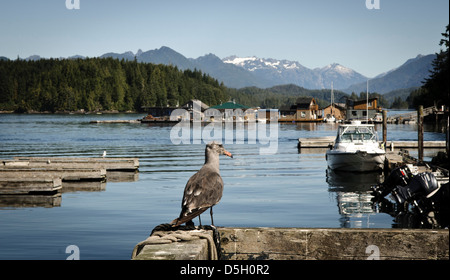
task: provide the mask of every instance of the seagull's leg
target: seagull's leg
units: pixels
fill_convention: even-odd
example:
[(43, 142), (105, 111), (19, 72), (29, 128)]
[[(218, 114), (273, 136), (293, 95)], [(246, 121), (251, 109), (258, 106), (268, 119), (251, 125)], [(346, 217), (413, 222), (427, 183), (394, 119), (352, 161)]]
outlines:
[(211, 223), (212, 226), (214, 226), (213, 217), (213, 209), (212, 211), (213, 207), (211, 205), (210, 209)]
[(200, 215), (198, 216), (199, 220), (199, 227), (201, 228), (202, 227)]

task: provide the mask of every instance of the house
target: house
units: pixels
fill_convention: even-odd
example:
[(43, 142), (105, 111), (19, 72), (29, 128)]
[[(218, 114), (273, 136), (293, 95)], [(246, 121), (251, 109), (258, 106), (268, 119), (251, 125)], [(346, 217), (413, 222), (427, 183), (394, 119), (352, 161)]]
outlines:
[[(185, 104), (181, 106), (165, 106), (167, 107), (159, 106), (150, 107), (148, 106), (143, 106), (142, 109), (148, 113), (147, 119), (159, 118), (164, 119), (169, 119), (173, 112), (178, 109), (183, 109), (190, 113), (190, 118), (193, 119), (193, 114), (198, 113), (197, 119), (199, 116), (201, 120), (203, 120), (204, 112), (210, 107), (201, 101), (196, 99), (192, 99)], [(176, 115), (171, 117), (177, 117)], [(177, 112), (180, 113), (182, 112)]]
[(346, 114), (346, 119), (348, 120), (357, 119), (361, 120), (370, 119), (375, 119), (377, 113), (381, 113), (381, 107), (378, 107), (377, 98), (369, 98), (368, 100), (364, 99), (355, 101), (351, 99), (347, 100), (346, 107), (347, 105)]
[(279, 122), (315, 122), (322, 121), (323, 117), (316, 101), (313, 97), (301, 97), (297, 99), (295, 104), (290, 106), (291, 107), (283, 106), (280, 109), (280, 115)]
[(234, 101), (230, 101), (214, 106), (210, 107), (210, 109), (216, 109), (214, 110), (208, 110), (205, 115), (206, 119), (211, 121), (218, 120), (229, 121), (233, 120), (234, 121), (239, 120), (237, 121), (243, 120), (241, 121), (255, 120), (256, 110), (250, 108), (250, 107), (237, 103), (233, 100)]
[(326, 117), (330, 116), (334, 116), (336, 120), (336, 121), (345, 120), (346, 118), (346, 108), (345, 103), (335, 103), (333, 104), (328, 106), (322, 109), (323, 113), (322, 112), (322, 116)]

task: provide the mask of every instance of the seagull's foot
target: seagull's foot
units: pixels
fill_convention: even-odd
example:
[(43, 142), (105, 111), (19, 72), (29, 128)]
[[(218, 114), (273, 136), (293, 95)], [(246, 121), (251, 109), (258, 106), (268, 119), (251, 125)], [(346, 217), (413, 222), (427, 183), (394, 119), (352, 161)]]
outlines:
[(189, 221), (185, 223), (186, 227), (186, 230), (195, 230), (196, 228), (194, 223), (191, 219), (191, 221)]

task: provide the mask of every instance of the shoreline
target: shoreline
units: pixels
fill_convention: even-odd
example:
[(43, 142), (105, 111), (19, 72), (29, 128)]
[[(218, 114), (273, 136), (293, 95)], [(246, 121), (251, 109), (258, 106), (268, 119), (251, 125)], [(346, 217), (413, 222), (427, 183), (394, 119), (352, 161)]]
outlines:
[(32, 110), (25, 112), (8, 111), (4, 110), (4, 111), (0, 110), (0, 114), (69, 114), (86, 115), (93, 114), (91, 115), (110, 114), (137, 114), (144, 113), (146, 112), (130, 111), (106, 110), (92, 111), (76, 110), (78, 111), (57, 111), (53, 112), (49, 111), (36, 111)]

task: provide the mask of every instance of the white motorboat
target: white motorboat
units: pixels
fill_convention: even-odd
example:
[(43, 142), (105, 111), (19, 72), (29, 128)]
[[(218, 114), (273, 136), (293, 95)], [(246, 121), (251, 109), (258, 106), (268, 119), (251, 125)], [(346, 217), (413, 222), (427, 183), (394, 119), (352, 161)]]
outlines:
[(363, 124), (359, 121), (354, 121), (350, 124), (343, 124), (339, 125), (337, 135), (334, 146), (326, 152), (326, 157), (329, 168), (333, 170), (344, 171), (364, 172), (369, 171), (378, 171), (384, 169), (385, 155), (385, 150), (380, 147), (375, 129), (373, 124)]

